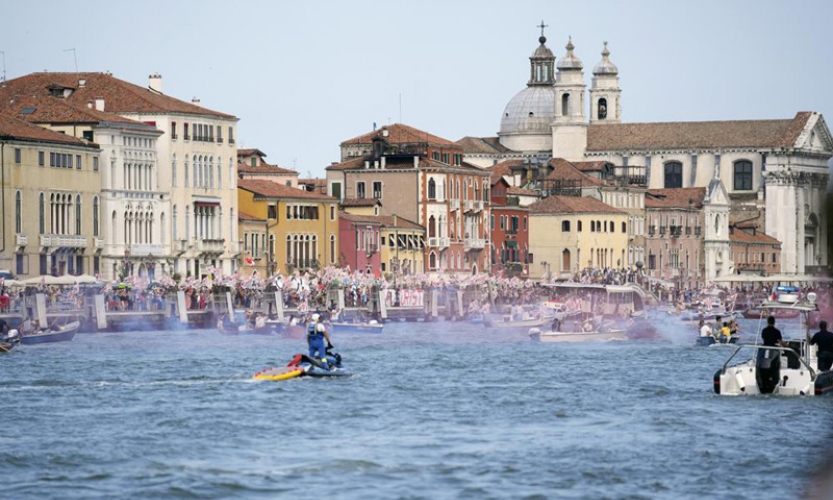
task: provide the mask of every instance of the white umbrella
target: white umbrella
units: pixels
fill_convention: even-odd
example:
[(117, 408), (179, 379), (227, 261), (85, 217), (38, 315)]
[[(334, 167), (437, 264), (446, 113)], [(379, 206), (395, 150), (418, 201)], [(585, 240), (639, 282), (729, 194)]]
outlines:
[(23, 284), (28, 285), (39, 285), (42, 283), (46, 285), (73, 285), (77, 283), (76, 277), (69, 275), (57, 276), (46, 275), (29, 278), (22, 281)]

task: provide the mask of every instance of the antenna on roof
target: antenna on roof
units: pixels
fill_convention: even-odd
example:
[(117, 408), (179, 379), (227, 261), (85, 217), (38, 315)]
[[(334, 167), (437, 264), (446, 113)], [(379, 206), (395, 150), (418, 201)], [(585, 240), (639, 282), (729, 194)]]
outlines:
[(75, 67), (75, 72), (77, 75), (78, 71), (77, 58), (76, 49), (74, 48), (68, 48), (70, 49), (65, 49), (64, 52), (70, 52), (70, 50), (73, 54)]
[(0, 51), (0, 56), (2, 56), (2, 67), (3, 71), (2, 75), (2, 79), (0, 79), (0, 83), (5, 83), (6, 79), (5, 55), (5, 51)]

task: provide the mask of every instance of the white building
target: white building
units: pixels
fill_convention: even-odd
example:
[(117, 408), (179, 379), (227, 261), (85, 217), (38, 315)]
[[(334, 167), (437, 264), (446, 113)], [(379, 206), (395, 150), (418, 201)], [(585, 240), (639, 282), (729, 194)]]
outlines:
[[(141, 87), (118, 79), (107, 73), (44, 73), (31, 74), (8, 81), (0, 89), (0, 103), (19, 113), (30, 113), (29, 120), (100, 144), (102, 148), (101, 203), (100, 210), (103, 232), (101, 272), (108, 280), (127, 273), (152, 275), (161, 267), (164, 272), (202, 276), (211, 265), (227, 273), (233, 272), (238, 249), (236, 234), (237, 214), (236, 175), (237, 153), (235, 142), (237, 117), (200, 107), (198, 99), (188, 103), (163, 94), (161, 76), (152, 74), (148, 87)], [(37, 109), (51, 110), (39, 118)]]
[[(601, 60), (594, 68), (589, 94), (586, 88), (582, 63), (576, 55), (572, 39), (567, 43), (565, 55), (557, 62), (554, 80), (546, 68), (552, 67), (555, 58), (545, 45), (544, 36), (530, 60), (532, 76), (527, 87), (510, 100), (504, 111), (498, 136), (489, 138), (466, 137), (457, 142), (465, 149), (465, 161), (488, 167), (504, 159), (529, 158), (541, 163), (551, 157), (562, 158), (575, 162), (601, 160), (618, 167), (643, 166), (649, 188), (708, 187), (714, 178), (720, 179), (727, 193), (730, 213), (745, 212), (761, 219), (766, 233), (782, 242), (781, 268), (784, 273), (813, 272), (827, 266), (827, 230), (823, 223), (826, 187), (829, 177), (828, 162), (833, 155), (833, 139), (823, 117), (818, 112), (799, 112), (791, 119), (704, 122), (622, 123), (621, 89), (618, 78), (619, 70), (610, 60), (610, 53), (605, 42)], [(550, 143), (544, 138), (548, 130), (551, 136)]]

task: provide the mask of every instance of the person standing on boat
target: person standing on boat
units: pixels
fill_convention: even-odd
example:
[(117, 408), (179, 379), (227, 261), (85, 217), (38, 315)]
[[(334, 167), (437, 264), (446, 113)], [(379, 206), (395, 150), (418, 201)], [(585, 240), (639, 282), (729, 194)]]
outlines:
[(700, 336), (703, 337), (708, 337), (712, 336), (712, 330), (710, 325), (703, 320), (700, 320), (699, 325)]
[(829, 371), (833, 365), (833, 333), (827, 330), (827, 322), (822, 320), (819, 324), (820, 331), (814, 334), (810, 341), (810, 345), (818, 345), (817, 362), (817, 366), (820, 371)]
[(761, 335), (762, 341), (764, 346), (777, 347), (775, 346), (787, 347), (787, 344), (783, 340), (781, 332), (775, 326), (775, 319), (772, 315), (767, 318), (767, 326), (762, 330)]
[(309, 350), (309, 356), (321, 359), (326, 359), (326, 349), (332, 347), (331, 341), (319, 313), (313, 314), (307, 330), (307, 338)]

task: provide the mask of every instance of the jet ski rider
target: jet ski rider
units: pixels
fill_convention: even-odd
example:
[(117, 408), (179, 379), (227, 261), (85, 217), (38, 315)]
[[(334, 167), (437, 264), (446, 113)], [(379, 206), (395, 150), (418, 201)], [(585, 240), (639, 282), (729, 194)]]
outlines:
[[(313, 358), (326, 359), (326, 350), (332, 348), (332, 344), (321, 317), (319, 313), (314, 313), (307, 328), (307, 338), (309, 349), (309, 356)], [(326, 339), (326, 345), (324, 342)]]

